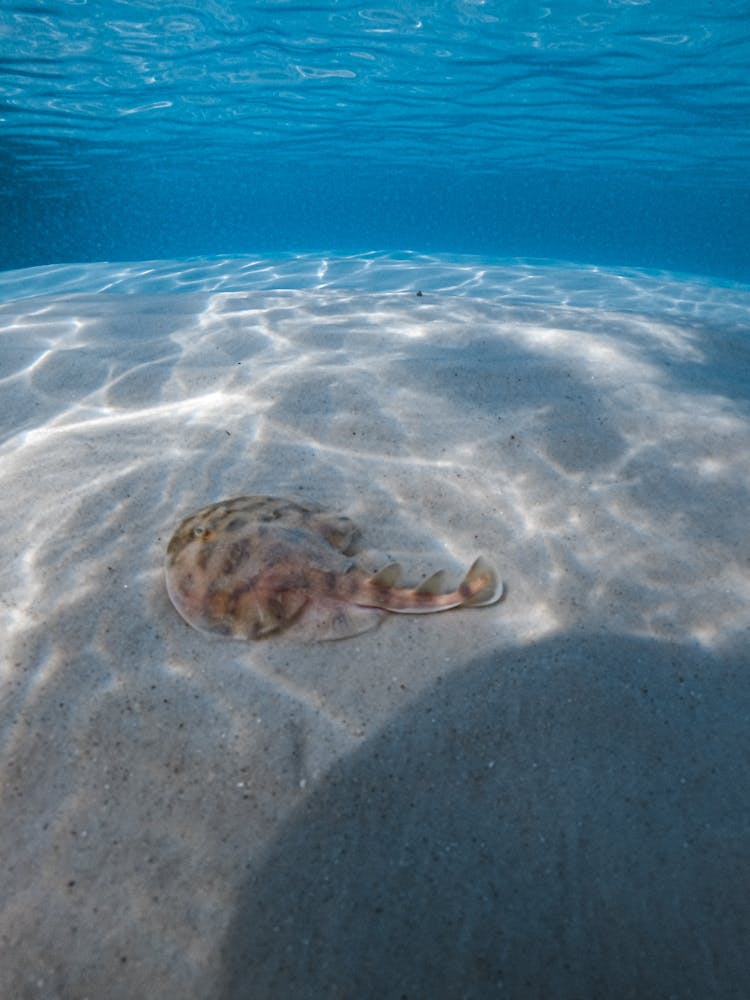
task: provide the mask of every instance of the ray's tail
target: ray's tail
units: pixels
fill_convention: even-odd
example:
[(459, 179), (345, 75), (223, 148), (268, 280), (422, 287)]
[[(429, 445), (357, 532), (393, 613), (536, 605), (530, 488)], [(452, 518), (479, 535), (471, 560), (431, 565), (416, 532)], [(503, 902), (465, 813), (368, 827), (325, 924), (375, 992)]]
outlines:
[(434, 613), (460, 607), (481, 607), (491, 605), (501, 600), (504, 594), (504, 585), (498, 578), (494, 568), (481, 556), (476, 559), (455, 591), (444, 593), (445, 571), (441, 570), (431, 576), (416, 588), (399, 588), (401, 570), (399, 564), (390, 564), (368, 580), (365, 589), (358, 602), (369, 606), (382, 608), (392, 612), (410, 614)]

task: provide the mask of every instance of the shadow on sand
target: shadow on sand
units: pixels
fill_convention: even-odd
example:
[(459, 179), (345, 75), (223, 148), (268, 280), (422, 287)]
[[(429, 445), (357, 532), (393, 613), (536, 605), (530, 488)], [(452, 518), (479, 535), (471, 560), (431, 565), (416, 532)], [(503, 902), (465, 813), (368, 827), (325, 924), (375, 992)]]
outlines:
[(478, 659), (416, 699), (361, 749), (332, 769), (290, 821), (240, 893), (223, 951), (224, 979), (215, 996), (228, 1000), (275, 998), (478, 998), (492, 996), (535, 998), (731, 998), (744, 996), (750, 970), (750, 828), (750, 741), (746, 738), (750, 687), (746, 657), (621, 635), (567, 635)]

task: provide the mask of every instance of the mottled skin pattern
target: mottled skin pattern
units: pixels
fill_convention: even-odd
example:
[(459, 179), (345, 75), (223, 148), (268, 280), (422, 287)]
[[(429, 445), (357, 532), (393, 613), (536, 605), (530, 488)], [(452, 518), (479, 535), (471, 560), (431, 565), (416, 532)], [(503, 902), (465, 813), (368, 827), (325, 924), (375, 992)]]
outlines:
[(166, 577), (168, 593), (176, 609), (189, 624), (202, 631), (244, 639), (258, 639), (285, 629), (298, 632), (305, 638), (328, 639), (354, 635), (376, 625), (384, 612), (427, 613), (464, 605), (480, 606), (500, 600), (503, 589), (491, 567), (481, 559), (476, 561), (456, 591), (441, 594), (442, 574), (438, 574), (417, 588), (398, 588), (399, 568), (393, 565), (374, 575), (357, 566), (350, 554), (357, 531), (350, 519), (330, 514), (313, 503), (263, 496), (244, 496), (223, 501), (202, 509), (182, 521), (167, 546)]

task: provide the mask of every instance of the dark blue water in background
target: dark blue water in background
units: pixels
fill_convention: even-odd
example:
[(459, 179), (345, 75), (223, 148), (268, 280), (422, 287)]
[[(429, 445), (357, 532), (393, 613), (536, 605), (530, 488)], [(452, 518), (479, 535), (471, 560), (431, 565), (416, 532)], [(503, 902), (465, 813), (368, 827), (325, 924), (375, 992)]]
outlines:
[(607, 265), (661, 268), (750, 281), (750, 3), (607, 0), (532, 3), (461, 0), (419, 3), (406, 0), (372, 9), (353, 3), (138, 2), (61, 0), (0, 4), (0, 269), (68, 261), (127, 260), (242, 253), (396, 250), (552, 258)]

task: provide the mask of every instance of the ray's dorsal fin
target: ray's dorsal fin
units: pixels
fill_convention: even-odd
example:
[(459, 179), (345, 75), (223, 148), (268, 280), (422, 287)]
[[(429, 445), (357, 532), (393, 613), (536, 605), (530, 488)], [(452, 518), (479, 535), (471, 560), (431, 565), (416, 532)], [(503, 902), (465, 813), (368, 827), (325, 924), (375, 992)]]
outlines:
[(400, 564), (394, 562), (387, 565), (377, 572), (370, 580), (370, 584), (378, 588), (384, 588), (395, 587), (400, 584), (402, 577), (402, 569)]
[(445, 588), (445, 583), (446, 575), (445, 570), (439, 570), (423, 581), (414, 591), (416, 595), (435, 595), (442, 594)]

